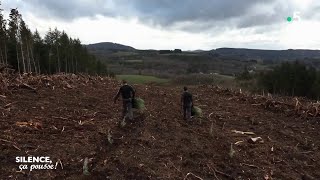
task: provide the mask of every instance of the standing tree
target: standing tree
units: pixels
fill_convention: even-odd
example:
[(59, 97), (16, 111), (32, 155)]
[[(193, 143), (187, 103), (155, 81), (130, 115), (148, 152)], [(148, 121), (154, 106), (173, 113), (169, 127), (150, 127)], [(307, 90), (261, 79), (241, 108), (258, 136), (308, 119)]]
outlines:
[(6, 21), (3, 16), (2, 12), (3, 10), (1, 8), (1, 0), (0, 2), (0, 63), (6, 64), (6, 65), (8, 64), (7, 55), (7, 45), (6, 41), (7, 37), (6, 30)]
[(106, 73), (106, 65), (96, 60), (94, 56), (90, 54), (86, 47), (82, 45), (80, 40), (70, 38), (66, 32), (60, 31), (56, 28), (53, 30), (49, 29), (43, 40), (38, 31), (32, 33), (25, 22), (17, 9), (11, 9), (8, 21), (5, 20), (2, 13), (1, 7), (0, 5), (0, 63), (10, 65), (20, 73), (45, 73), (50, 74), (63, 72), (70, 73), (70, 72), (74, 73), (83, 72), (93, 74), (102, 74)]
[(8, 57), (9, 63), (13, 65), (13, 67), (18, 69), (18, 72), (21, 72), (20, 65), (19, 54), (19, 50), (18, 48), (19, 44), (18, 37), (19, 19), (20, 14), (19, 13), (17, 9), (11, 9), (11, 11), (9, 17), (9, 23), (8, 34), (9, 38), (8, 47)]
[[(34, 54), (35, 61), (37, 62), (37, 71), (40, 75), (41, 73), (41, 67), (45, 68), (43, 69), (46, 70), (47, 70), (49, 66), (48, 67), (48, 62), (49, 62), (46, 57), (46, 55), (49, 53), (46, 53), (47, 48), (45, 46), (42, 39), (41, 38), (39, 32), (38, 33), (37, 29), (33, 35), (33, 42), (32, 42), (34, 46), (32, 53), (33, 54)], [(47, 71), (44, 72), (48, 73)]]
[(27, 51), (25, 47), (27, 43), (25, 40), (27, 35), (27, 28), (25, 22), (23, 20), (21, 15), (19, 15), (18, 24), (18, 40), (20, 45), (21, 55), (23, 67), (23, 72), (30, 72), (31, 70), (29, 69), (30, 61), (28, 57), (27, 55), (26, 57), (27, 52), (26, 54)]
[(59, 74), (61, 71), (60, 53), (60, 41), (61, 33), (56, 27), (55, 30), (51, 33), (53, 33), (53, 41), (54, 39), (53, 43), (55, 47), (56, 51), (57, 65), (57, 70)]
[(62, 65), (64, 65), (64, 72), (68, 73), (68, 66), (71, 66), (67, 63), (69, 62), (68, 59), (70, 59), (70, 44), (68, 35), (63, 31), (60, 38), (60, 44), (62, 48), (61, 47), (61, 51), (60, 55), (62, 60)]

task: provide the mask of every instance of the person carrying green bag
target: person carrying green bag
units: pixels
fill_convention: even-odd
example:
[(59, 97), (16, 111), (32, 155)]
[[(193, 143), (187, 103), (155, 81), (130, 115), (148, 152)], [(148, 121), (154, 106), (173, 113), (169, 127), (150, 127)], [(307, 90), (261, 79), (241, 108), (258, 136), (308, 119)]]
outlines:
[(114, 98), (115, 105), (121, 93), (123, 104), (122, 118), (129, 118), (129, 120), (133, 120), (133, 112), (132, 107), (133, 101), (135, 97), (135, 91), (132, 86), (128, 85), (127, 82), (128, 81), (123, 80), (123, 84), (118, 91), (115, 97)]
[(193, 104), (193, 100), (192, 95), (189, 91), (188, 93), (188, 88), (186, 87), (183, 88), (184, 90), (181, 96), (181, 105), (183, 112), (183, 116), (184, 120), (189, 120), (191, 119), (191, 115)]

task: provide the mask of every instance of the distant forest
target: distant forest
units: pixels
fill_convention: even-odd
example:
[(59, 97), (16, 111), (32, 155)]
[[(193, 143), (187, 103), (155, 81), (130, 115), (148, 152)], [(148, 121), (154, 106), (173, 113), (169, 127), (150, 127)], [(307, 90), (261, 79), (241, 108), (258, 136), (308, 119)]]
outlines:
[[(296, 61), (294, 62), (284, 62), (280, 65), (273, 68), (272, 70), (260, 72), (255, 74), (250, 74), (248, 70), (246, 70), (242, 73), (237, 76), (237, 79), (241, 81), (244, 80), (249, 80), (251, 88), (256, 88), (259, 90), (266, 90), (270, 93), (288, 96), (299, 96), (311, 98), (316, 100), (320, 100), (320, 71), (318, 71), (313, 67), (308, 66), (301, 62)], [(251, 81), (255, 79), (257, 81)]]
[(90, 54), (86, 47), (82, 45), (80, 40), (71, 38), (63, 31), (59, 31), (56, 27), (54, 30), (50, 29), (42, 39), (38, 31), (32, 32), (27, 26), (18, 10), (19, 9), (11, 9), (9, 19), (5, 19), (3, 15), (3, 9), (1, 9), (1, 0), (0, 3), (0, 64), (11, 67), (20, 73), (52, 74), (61, 72), (70, 73), (106, 74), (106, 65), (95, 59), (94, 55)]

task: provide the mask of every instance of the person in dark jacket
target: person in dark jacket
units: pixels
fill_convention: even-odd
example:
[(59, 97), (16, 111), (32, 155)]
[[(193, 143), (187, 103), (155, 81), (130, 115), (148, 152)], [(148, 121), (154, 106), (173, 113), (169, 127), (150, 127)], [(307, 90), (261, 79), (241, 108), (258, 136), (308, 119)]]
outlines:
[(184, 120), (190, 120), (191, 116), (191, 111), (193, 104), (193, 100), (192, 95), (189, 91), (188, 93), (188, 88), (186, 87), (184, 87), (184, 91), (181, 96), (181, 103), (183, 111)]
[(122, 111), (123, 118), (129, 118), (129, 120), (131, 120), (133, 119), (133, 115), (132, 106), (133, 100), (135, 97), (135, 90), (131, 87), (133, 86), (128, 85), (126, 81), (124, 80), (122, 85), (114, 98), (114, 103), (116, 103), (120, 95), (122, 96), (123, 106), (123, 113)]

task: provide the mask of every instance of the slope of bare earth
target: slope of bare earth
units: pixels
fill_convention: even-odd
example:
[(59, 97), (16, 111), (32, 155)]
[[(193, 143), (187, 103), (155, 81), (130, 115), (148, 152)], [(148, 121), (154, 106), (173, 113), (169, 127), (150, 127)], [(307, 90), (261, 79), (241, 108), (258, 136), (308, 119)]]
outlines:
[[(112, 99), (119, 85), (116, 81), (106, 78), (69, 75), (12, 77), (1, 75), (0, 118), (0, 179), (320, 179), (320, 127), (318, 118), (301, 118), (291, 113), (266, 109), (251, 97), (233, 93), (209, 86), (198, 86), (190, 87), (197, 105), (203, 109), (203, 118), (196, 118), (191, 122), (187, 123), (181, 120), (179, 101), (181, 91), (179, 87), (162, 87), (143, 85), (135, 85), (138, 96), (145, 100), (147, 109), (143, 112), (135, 112), (135, 122), (130, 122), (122, 128), (117, 125), (121, 111), (121, 102), (113, 104)], [(19, 171), (19, 163), (15, 162), (15, 156), (49, 156), (55, 165), (59, 161), (55, 170), (30, 170)], [(86, 156), (89, 160), (89, 176), (83, 175), (83, 162)], [(261, 137), (263, 141), (252, 143), (248, 141), (249, 137)], [(256, 133), (252, 135), (236, 133), (232, 130)], [(113, 144), (108, 143), (108, 134), (112, 136)]]

